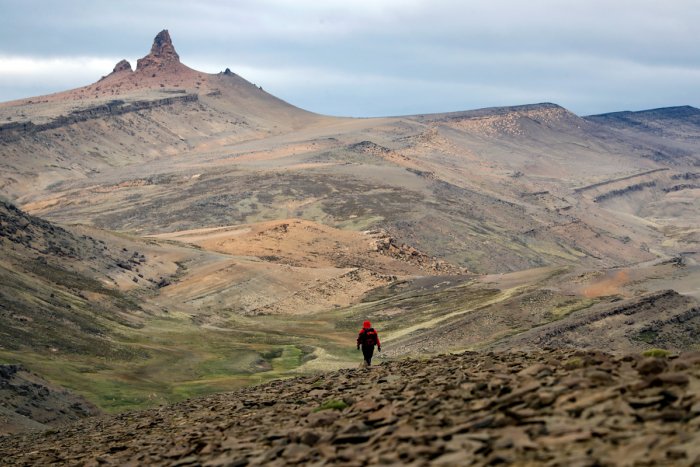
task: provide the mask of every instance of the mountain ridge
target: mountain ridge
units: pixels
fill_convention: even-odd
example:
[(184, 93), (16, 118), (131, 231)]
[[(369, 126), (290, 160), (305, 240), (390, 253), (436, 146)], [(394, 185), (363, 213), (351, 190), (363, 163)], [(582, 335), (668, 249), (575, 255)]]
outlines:
[[(103, 105), (115, 99), (134, 101), (158, 99), (177, 93), (208, 95), (214, 96), (223, 94), (228, 98), (239, 102), (242, 98), (257, 101), (259, 105), (272, 105), (272, 112), (297, 112), (303, 115), (313, 115), (263, 91), (262, 88), (251, 83), (227, 69), (217, 74), (209, 74), (192, 69), (181, 62), (167, 30), (163, 30), (155, 36), (150, 52), (138, 60), (136, 70), (132, 70), (130, 62), (123, 60), (118, 62), (111, 73), (91, 84), (66, 91), (0, 103), (0, 114), (3, 114), (3, 121), (14, 123), (32, 121), (32, 116), (41, 117), (47, 110), (53, 113), (52, 106), (62, 109), (61, 104), (68, 107), (56, 116), (64, 116), (72, 112), (83, 110), (87, 106)], [(11, 110), (20, 107), (24, 110), (19, 112)], [(242, 108), (250, 110), (250, 105)]]
[[(228, 69), (217, 74), (211, 74), (197, 71), (181, 63), (179, 56), (175, 49), (168, 30), (164, 29), (155, 36), (149, 53), (143, 57), (138, 59), (136, 69), (125, 59), (120, 60), (115, 66), (112, 72), (91, 84), (72, 91), (84, 90), (83, 95), (98, 89), (99, 82), (110, 88), (125, 88), (118, 91), (132, 90), (141, 87), (163, 87), (169, 85), (199, 88), (204, 76), (223, 76), (240, 78)], [(432, 119), (442, 117), (450, 118), (461, 117), (481, 117), (497, 115), (505, 113), (547, 109), (563, 110), (581, 118), (589, 118), (619, 116), (635, 114), (655, 114), (673, 110), (677, 113), (683, 111), (687, 114), (696, 114), (698, 110), (691, 106), (664, 107), (638, 111), (621, 111), (579, 116), (559, 105), (551, 102), (539, 102), (541, 103), (523, 104), (508, 106), (497, 106), (449, 112), (423, 113), (377, 117), (377, 119), (386, 118), (414, 117), (418, 119)], [(68, 91), (2, 102), (0, 106), (8, 103), (33, 102), (42, 98), (59, 97), (71, 97)], [(166, 82), (157, 82), (151, 78), (166, 78)], [(177, 78), (182, 73), (183, 77)]]
[(654, 116), (659, 115), (671, 115), (680, 117), (695, 116), (700, 114), (700, 109), (689, 105), (681, 105), (679, 106), (675, 106), (663, 107), (633, 111), (618, 111), (587, 115), (582, 118), (608, 117), (639, 115), (641, 116), (646, 115)]

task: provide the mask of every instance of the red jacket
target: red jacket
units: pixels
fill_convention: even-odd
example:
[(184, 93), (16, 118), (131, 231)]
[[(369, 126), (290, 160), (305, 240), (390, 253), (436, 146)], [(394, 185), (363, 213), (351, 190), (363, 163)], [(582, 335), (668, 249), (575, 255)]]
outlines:
[(365, 321), (363, 327), (360, 331), (357, 340), (357, 346), (372, 346), (377, 345), (378, 348), (381, 348), (381, 344), (379, 339), (378, 334), (371, 326), (370, 321)]

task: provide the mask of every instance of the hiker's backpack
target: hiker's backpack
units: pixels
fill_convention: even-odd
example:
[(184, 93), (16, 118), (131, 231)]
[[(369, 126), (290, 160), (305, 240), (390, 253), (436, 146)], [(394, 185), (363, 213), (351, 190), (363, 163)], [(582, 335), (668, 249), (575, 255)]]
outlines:
[(364, 345), (371, 346), (373, 346), (377, 344), (377, 332), (372, 328), (368, 328), (364, 330), (364, 332), (363, 341)]

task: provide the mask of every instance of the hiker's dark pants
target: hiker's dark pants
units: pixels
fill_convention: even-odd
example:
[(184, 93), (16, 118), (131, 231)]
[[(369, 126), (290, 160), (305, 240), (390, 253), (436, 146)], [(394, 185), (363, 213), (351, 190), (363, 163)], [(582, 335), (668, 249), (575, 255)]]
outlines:
[(366, 362), (368, 366), (371, 365), (371, 360), (373, 355), (374, 349), (374, 345), (370, 346), (364, 345), (362, 345), (362, 350), (365, 362)]

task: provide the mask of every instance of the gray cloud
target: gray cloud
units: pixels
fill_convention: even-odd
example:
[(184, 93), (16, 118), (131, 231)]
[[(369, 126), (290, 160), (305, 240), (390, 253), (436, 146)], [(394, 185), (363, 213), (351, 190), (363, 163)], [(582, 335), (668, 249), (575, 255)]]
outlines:
[(154, 34), (168, 27), (184, 63), (213, 73), (228, 67), (291, 103), (321, 113), (363, 116), (433, 112), (553, 100), (580, 114), (684, 104), (700, 106), (697, 84), (700, 76), (700, 53), (696, 45), (696, 25), (700, 23), (700, 2), (687, 0), (669, 2), (580, 0), (563, 2), (559, 0), (493, 0), (488, 2), (433, 0), (284, 1), (280, 0), (242, 1), (207, 0), (195, 2), (159, 1), (0, 1), (0, 101), (27, 96), (25, 92), (42, 93), (85, 84), (112, 70), (108, 68), (98, 73), (91, 67), (71, 69), (58, 80), (50, 73), (28, 69), (19, 75), (7, 72), (7, 60), (20, 58), (76, 60), (80, 57), (133, 60), (147, 53)]

